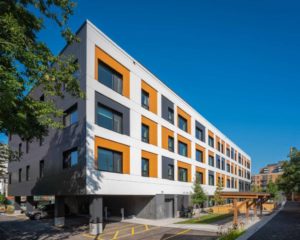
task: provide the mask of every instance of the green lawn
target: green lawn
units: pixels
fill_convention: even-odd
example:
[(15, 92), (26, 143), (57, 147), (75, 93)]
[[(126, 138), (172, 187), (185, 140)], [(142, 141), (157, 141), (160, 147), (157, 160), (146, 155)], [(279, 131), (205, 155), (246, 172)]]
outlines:
[(234, 216), (231, 214), (210, 214), (206, 215), (200, 216), (200, 218), (189, 219), (181, 222), (176, 223), (178, 224), (208, 224), (216, 222), (220, 220), (222, 220), (226, 218)]

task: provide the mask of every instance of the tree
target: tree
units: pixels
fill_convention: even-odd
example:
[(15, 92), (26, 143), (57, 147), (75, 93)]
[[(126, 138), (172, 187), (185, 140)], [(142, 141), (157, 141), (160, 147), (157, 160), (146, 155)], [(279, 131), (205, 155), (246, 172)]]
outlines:
[(295, 148), (291, 148), (289, 156), (290, 160), (285, 162), (282, 167), (283, 169), (283, 173), (281, 177), (279, 178), (278, 183), (279, 187), (284, 193), (288, 195), (294, 192), (300, 192), (300, 152)]
[(194, 180), (193, 192), (191, 196), (192, 201), (193, 205), (200, 206), (207, 200), (207, 197), (200, 184), (200, 183), (199, 179), (196, 178), (195, 182)]
[(224, 204), (224, 200), (221, 196), (222, 190), (223, 190), (223, 186), (221, 181), (219, 181), (217, 185), (216, 189), (214, 193), (214, 199), (213, 197), (215, 204), (216, 205), (218, 206)]
[(277, 200), (279, 197), (279, 192), (278, 185), (271, 180), (270, 180), (267, 185), (266, 192), (270, 194), (271, 199), (273, 199)]
[(252, 185), (251, 186), (251, 192), (262, 192), (262, 191), (261, 187), (254, 184)]
[[(0, 71), (0, 133), (8, 134), (16, 134), (25, 140), (31, 140), (35, 138), (40, 138), (48, 134), (48, 128), (56, 128), (63, 127), (59, 120), (63, 113), (63, 110), (57, 108), (55, 104), (54, 98), (57, 97), (63, 98), (66, 94), (76, 97), (83, 97), (83, 93), (80, 89), (79, 82), (75, 74), (79, 67), (73, 56), (54, 55), (44, 42), (40, 41), (38, 37), (39, 32), (45, 28), (44, 21), (55, 22), (61, 31), (61, 35), (65, 39), (67, 44), (71, 44), (78, 41), (77, 37), (73, 34), (67, 26), (68, 19), (73, 13), (74, 3), (69, 0), (58, 1), (54, 0), (1, 0), (0, 3)], [(30, 91), (38, 87), (42, 88), (45, 96), (45, 101), (41, 101), (32, 97)]]

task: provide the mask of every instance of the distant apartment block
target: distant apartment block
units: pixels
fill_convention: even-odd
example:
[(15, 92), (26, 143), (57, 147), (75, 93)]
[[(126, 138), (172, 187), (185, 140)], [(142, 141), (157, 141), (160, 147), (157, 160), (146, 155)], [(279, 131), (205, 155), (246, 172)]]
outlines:
[(265, 190), (269, 181), (271, 181), (275, 182), (279, 176), (281, 176), (283, 173), (282, 166), (284, 162), (285, 161), (279, 161), (278, 163), (270, 164), (260, 169), (259, 174), (253, 175), (252, 174), (251, 180), (251, 184), (260, 187), (264, 190)]
[[(68, 97), (56, 101), (58, 107), (64, 109), (65, 114), (62, 120), (66, 128), (59, 130), (51, 130), (48, 137), (35, 142), (25, 142), (17, 136), (13, 136), (9, 142), (11, 147), (23, 153), (23, 160), (9, 164), (9, 194), (17, 197), (26, 196), (30, 199), (34, 195), (54, 195), (56, 200), (56, 219), (63, 222), (63, 210), (65, 203), (75, 212), (90, 212), (92, 224), (102, 224), (103, 211), (108, 211), (110, 215), (120, 215), (120, 208), (128, 216), (156, 219), (174, 217), (179, 209), (188, 205), (193, 182), (197, 178), (201, 183), (205, 192), (209, 195), (213, 195), (219, 181), (226, 191), (246, 191), (250, 189), (251, 169), (251, 157), (181, 98), (92, 24), (88, 21), (76, 32), (82, 42), (66, 47), (62, 54), (72, 54), (76, 56), (80, 65), (80, 71), (77, 75), (82, 89), (87, 97), (80, 100)], [(42, 89), (34, 89), (31, 94), (42, 101), (46, 100)], [(200, 79), (183, 79), (188, 85)], [(203, 91), (213, 91), (213, 89), (199, 89), (199, 94)]]

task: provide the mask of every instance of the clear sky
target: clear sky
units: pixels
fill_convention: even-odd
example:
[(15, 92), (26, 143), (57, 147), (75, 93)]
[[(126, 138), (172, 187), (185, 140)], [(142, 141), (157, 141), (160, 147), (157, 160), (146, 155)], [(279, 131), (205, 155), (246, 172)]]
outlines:
[[(69, 22), (74, 32), (87, 18), (132, 56), (146, 67), (250, 155), (253, 163), (252, 169), (255, 174), (261, 166), (286, 158), (290, 146), (300, 147), (300, 29), (300, 1), (254, 0), (245, 1), (202, 0), (149, 0), (79, 1), (74, 15)], [(55, 54), (65, 45), (56, 27), (47, 23), (47, 29), (40, 36), (50, 47)]]

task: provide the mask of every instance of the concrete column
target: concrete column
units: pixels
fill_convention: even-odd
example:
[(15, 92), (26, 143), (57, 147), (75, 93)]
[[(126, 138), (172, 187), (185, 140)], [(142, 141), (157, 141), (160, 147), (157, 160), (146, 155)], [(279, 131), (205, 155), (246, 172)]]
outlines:
[(54, 225), (58, 227), (63, 227), (65, 223), (65, 214), (64, 197), (60, 196), (55, 196), (55, 201), (54, 218)]
[(19, 196), (15, 196), (14, 199), (14, 210), (15, 208), (14, 212), (17, 214), (20, 214), (21, 212), (21, 197)]
[(95, 235), (101, 234), (103, 230), (103, 198), (100, 196), (90, 196), (90, 202), (89, 209), (90, 215), (89, 232), (90, 234)]
[(35, 205), (34, 201), (34, 197), (32, 196), (27, 196), (26, 199), (26, 211), (29, 212), (33, 211)]

